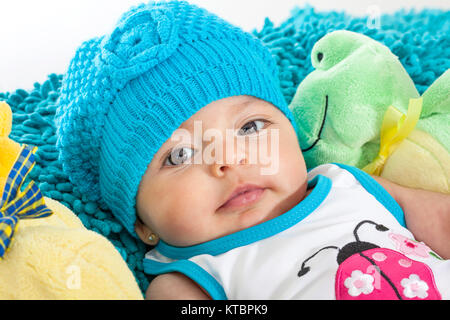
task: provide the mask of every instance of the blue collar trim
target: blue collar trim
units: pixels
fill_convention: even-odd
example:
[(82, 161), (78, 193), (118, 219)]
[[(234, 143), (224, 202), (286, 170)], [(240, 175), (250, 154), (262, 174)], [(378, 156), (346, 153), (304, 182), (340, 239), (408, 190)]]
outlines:
[(188, 247), (176, 247), (168, 244), (161, 240), (156, 248), (160, 253), (169, 258), (176, 259), (188, 259), (194, 256), (202, 254), (218, 255), (228, 251), (237, 247), (243, 246), (272, 236), (287, 229), (301, 221), (316, 209), (325, 199), (328, 195), (332, 185), (332, 181), (327, 177), (319, 174), (308, 182), (308, 188), (315, 187), (306, 198), (288, 211), (277, 217), (249, 228), (227, 235), (223, 237)]

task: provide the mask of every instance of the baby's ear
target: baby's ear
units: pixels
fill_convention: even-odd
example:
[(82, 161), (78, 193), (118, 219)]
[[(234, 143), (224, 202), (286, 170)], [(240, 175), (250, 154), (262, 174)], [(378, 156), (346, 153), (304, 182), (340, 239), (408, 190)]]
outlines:
[(136, 233), (143, 242), (149, 245), (155, 245), (151, 243), (150, 244), (149, 237), (154, 233), (138, 218), (137, 218), (135, 224), (134, 228)]

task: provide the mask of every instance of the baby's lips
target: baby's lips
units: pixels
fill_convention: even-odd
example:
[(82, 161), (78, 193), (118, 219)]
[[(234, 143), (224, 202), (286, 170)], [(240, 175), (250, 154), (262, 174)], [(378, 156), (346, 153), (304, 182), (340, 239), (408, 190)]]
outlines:
[(226, 199), (219, 208), (219, 209), (226, 205), (228, 202), (240, 194), (249, 191), (259, 189), (264, 189), (263, 187), (253, 184), (243, 184), (245, 185), (241, 185), (234, 189), (234, 190)]

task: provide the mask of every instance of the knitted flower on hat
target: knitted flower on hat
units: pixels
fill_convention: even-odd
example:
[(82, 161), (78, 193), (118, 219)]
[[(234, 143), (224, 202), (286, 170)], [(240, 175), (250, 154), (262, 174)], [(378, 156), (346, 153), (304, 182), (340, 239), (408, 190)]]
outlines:
[(108, 69), (110, 76), (116, 81), (120, 80), (122, 84), (148, 70), (171, 55), (179, 44), (178, 31), (178, 25), (174, 18), (173, 13), (170, 9), (162, 7), (158, 9), (151, 10), (148, 6), (142, 4), (124, 15), (112, 33), (103, 39), (101, 46), (102, 50), (101, 57)]

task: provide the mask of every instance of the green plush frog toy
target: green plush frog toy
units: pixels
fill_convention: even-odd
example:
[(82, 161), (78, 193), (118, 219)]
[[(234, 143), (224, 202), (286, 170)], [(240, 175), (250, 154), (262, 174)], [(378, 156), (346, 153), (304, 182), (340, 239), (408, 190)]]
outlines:
[(312, 64), (315, 69), (301, 82), (289, 107), (292, 111), (299, 128), (297, 133), (306, 163), (309, 168), (325, 163), (336, 162), (352, 165), (362, 169), (368, 173), (381, 176), (401, 185), (446, 193), (450, 193), (450, 69), (445, 72), (420, 96), (412, 80), (396, 56), (384, 45), (364, 35), (344, 30), (328, 33), (314, 45), (311, 55)]

